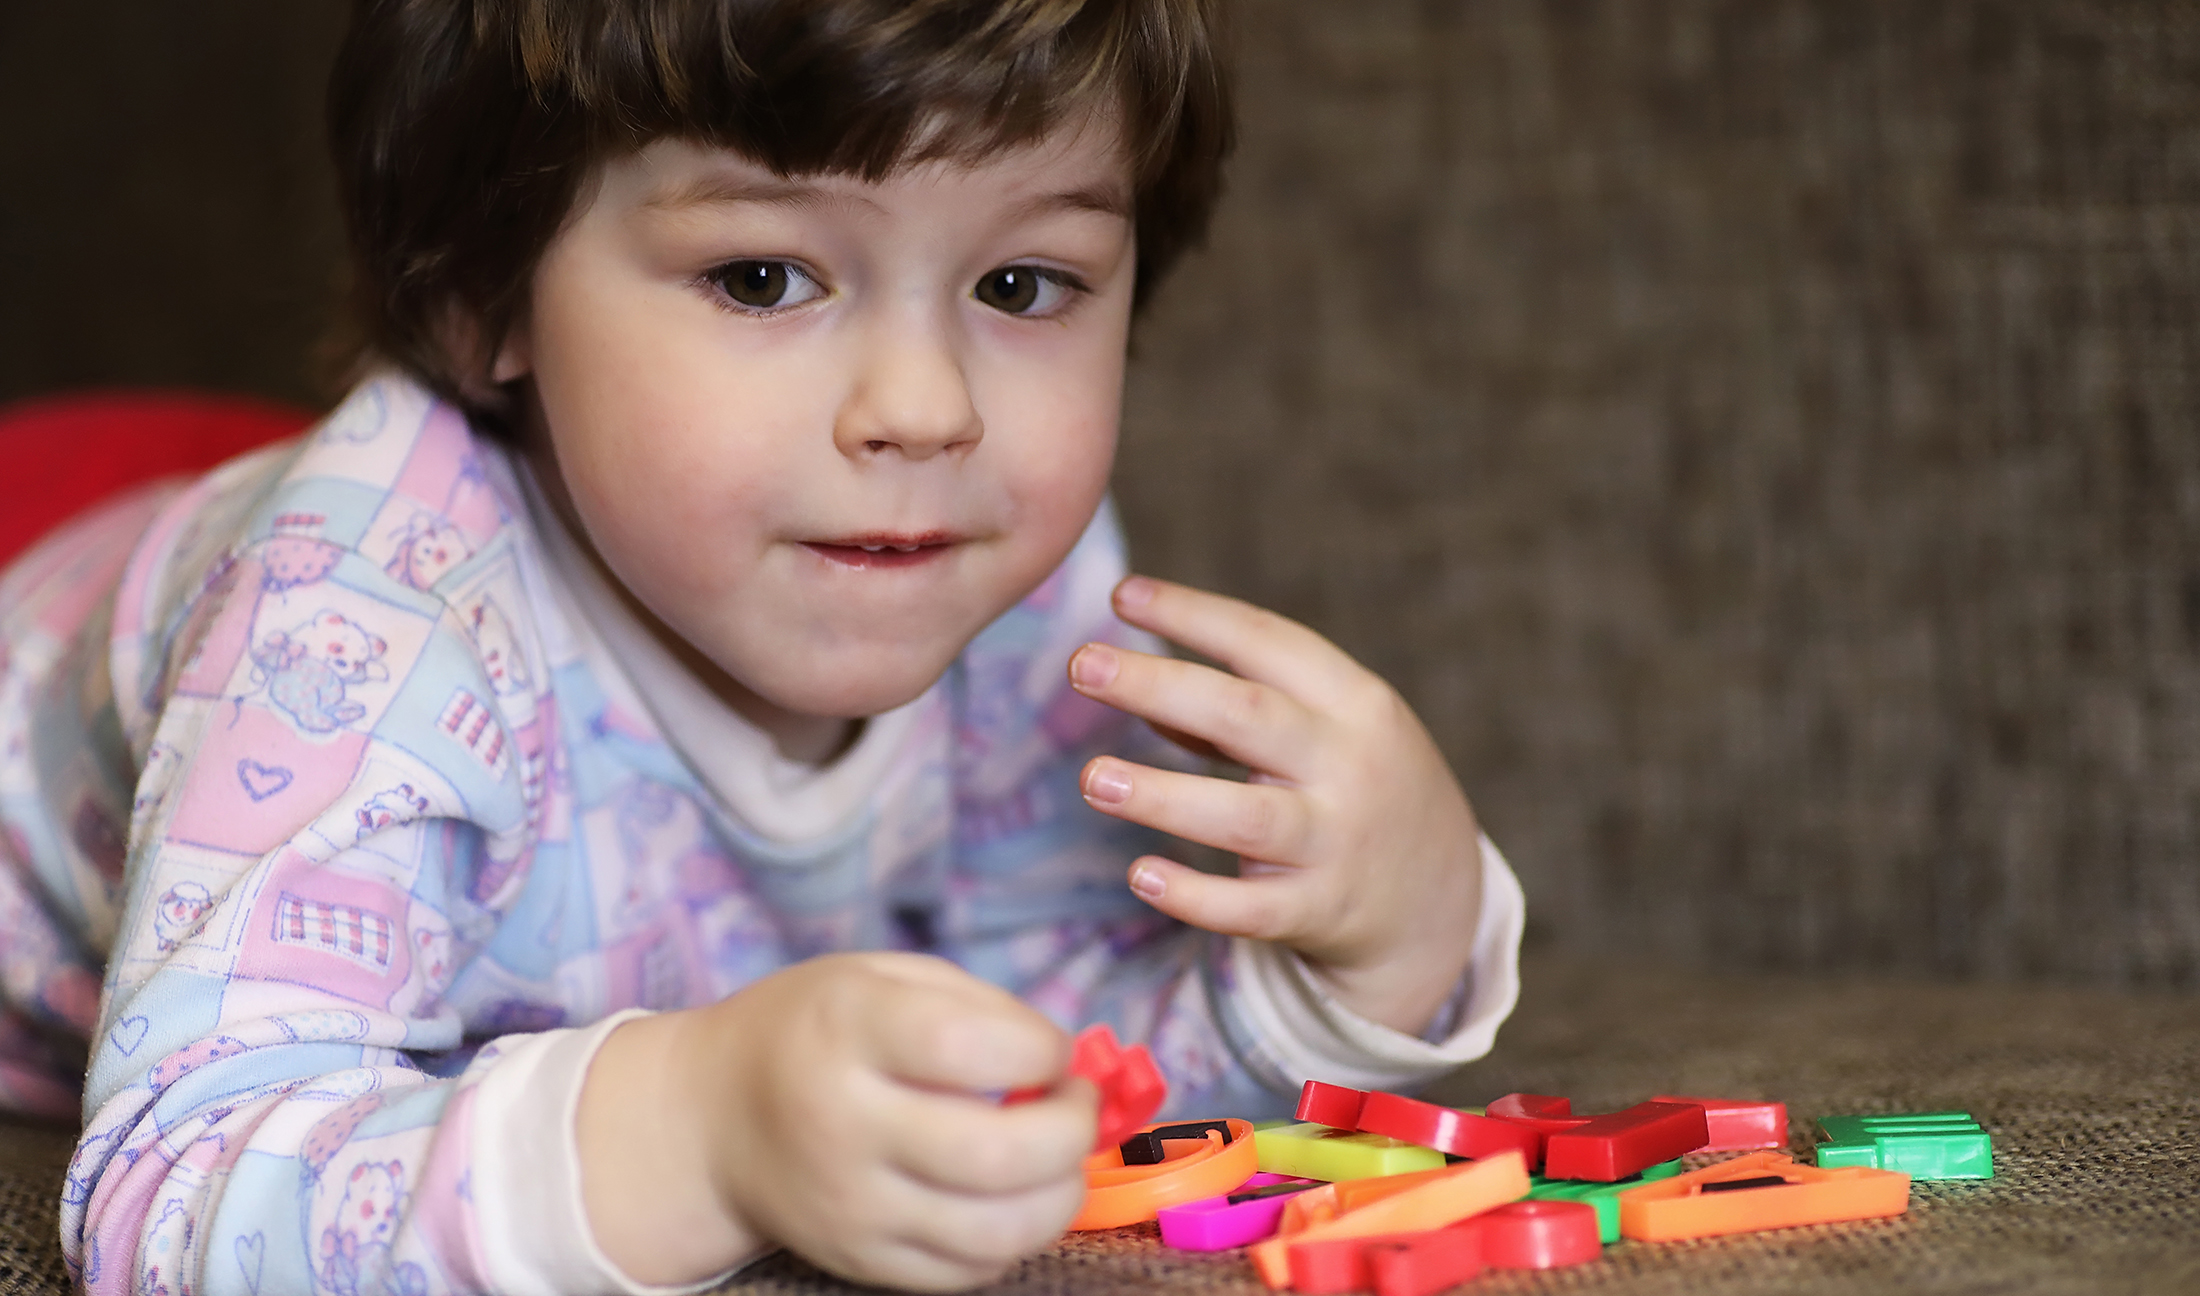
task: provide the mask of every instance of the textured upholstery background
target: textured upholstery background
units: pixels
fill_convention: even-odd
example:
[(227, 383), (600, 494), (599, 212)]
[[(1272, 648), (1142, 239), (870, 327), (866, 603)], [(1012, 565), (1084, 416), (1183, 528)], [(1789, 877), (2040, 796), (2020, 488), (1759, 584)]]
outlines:
[[(1564, 944), (1726, 963), (2200, 986), (2200, 304), (2200, 6), (2157, 0), (1243, 0), (1244, 145), (1212, 251), (1171, 284), (1139, 342), (1119, 494), (1144, 564), (1301, 615), (1391, 677), (1422, 710), (1529, 886), (1537, 929)], [(298, 396), (336, 244), (318, 149), (318, 85), (338, 17), (332, 0), (18, 2), (0, 7), (0, 397), (89, 382), (184, 382)]]

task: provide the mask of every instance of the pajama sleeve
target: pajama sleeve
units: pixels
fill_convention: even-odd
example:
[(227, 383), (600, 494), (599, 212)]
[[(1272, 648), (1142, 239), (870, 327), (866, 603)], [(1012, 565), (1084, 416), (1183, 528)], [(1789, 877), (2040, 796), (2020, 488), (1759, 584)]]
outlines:
[(948, 910), (949, 954), (980, 974), (1017, 991), (1067, 1028), (1105, 1020), (1123, 1036), (1148, 1042), (1170, 1083), (1170, 1114), (1271, 1116), (1289, 1113), (1301, 1082), (1310, 1078), (1359, 1087), (1413, 1088), (1487, 1052), (1515, 1000), (1523, 907), (1517, 880), (1492, 844), (1481, 842), (1484, 896), (1477, 929), (1458, 933), (1471, 955), (1467, 970), (1427, 1038), (1416, 1038), (1361, 1017), (1326, 994), (1295, 954), (1267, 943), (1226, 938), (1188, 927), (1144, 905), (1126, 888), (1126, 867), (1143, 852), (1171, 853), (1167, 837), (1091, 810), (1078, 793), (1082, 764), (1102, 751), (1164, 767), (1191, 768), (1194, 762), (1141, 721), (1081, 697), (1065, 681), (1066, 659), (1088, 639), (1165, 652), (1153, 638), (1113, 617), (1109, 594), (1126, 570), (1119, 535), (1105, 510), (1049, 584), (974, 642), (960, 664), (956, 834)]
[[(551, 695), (527, 685), (541, 649), (522, 617), (528, 576), (488, 497), (446, 493), (448, 514), (423, 519), (413, 503), (325, 478), (272, 484), (230, 550), (205, 570), (170, 570), (151, 557), (126, 572), (116, 605), (116, 688), (143, 760), (119, 926), (85, 1088), (86, 1125), (62, 1189), (63, 1250), (82, 1287), (93, 1292), (386, 1293), (409, 1296), (497, 1287), (479, 1244), (471, 1121), (479, 1095), (528, 1036), (496, 1039), (469, 1057), (454, 993), (468, 964), (514, 933), (514, 912), (543, 900), (534, 869), (541, 798), (556, 778)], [(446, 544), (440, 555), (362, 553), (405, 515)], [(464, 451), (461, 431), (420, 439), (412, 457)], [(172, 601), (161, 591), (181, 581), (200, 588)]]
[(591, 1059), (611, 1032), (644, 1011), (630, 1008), (582, 1028), (554, 1030), (508, 1040), (500, 1063), (477, 1088), (472, 1120), (474, 1217), (482, 1267), (493, 1290), (508, 1296), (560, 1296), (565, 1293), (616, 1293), (620, 1296), (685, 1296), (717, 1286), (726, 1275), (678, 1286), (641, 1284), (627, 1277), (598, 1245), (586, 1213), (575, 1119)]

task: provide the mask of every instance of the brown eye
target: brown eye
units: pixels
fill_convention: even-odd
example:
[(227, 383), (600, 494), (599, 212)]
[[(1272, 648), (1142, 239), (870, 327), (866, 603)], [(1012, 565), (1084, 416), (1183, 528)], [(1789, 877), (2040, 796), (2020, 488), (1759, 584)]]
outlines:
[(789, 268), (784, 262), (749, 260), (730, 263), (715, 272), (714, 277), (723, 290), (738, 304), (755, 309), (768, 309), (781, 305), (787, 295), (789, 284)]
[(1042, 284), (1042, 274), (1029, 266), (1010, 266), (993, 271), (982, 278), (976, 286), (975, 295), (980, 302), (1008, 314), (1025, 314), (1038, 302)]
[(725, 263), (708, 272), (703, 278), (723, 297), (719, 303), (741, 313), (761, 316), (774, 314), (830, 296), (823, 285), (799, 264), (783, 260), (746, 258)]

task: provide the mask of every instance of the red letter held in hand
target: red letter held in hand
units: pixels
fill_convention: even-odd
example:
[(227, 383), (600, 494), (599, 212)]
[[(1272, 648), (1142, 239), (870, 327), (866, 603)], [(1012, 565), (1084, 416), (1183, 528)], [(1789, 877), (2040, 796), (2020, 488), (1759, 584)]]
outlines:
[[(1108, 1025), (1101, 1023), (1085, 1028), (1074, 1040), (1069, 1072), (1092, 1081), (1100, 1092), (1099, 1120), (1093, 1151), (1097, 1153), (1116, 1146), (1150, 1120), (1166, 1098), (1167, 1086), (1145, 1045), (1122, 1048)], [(1004, 1103), (1026, 1102), (1045, 1095), (1046, 1089), (1017, 1090), (1004, 1096)]]
[(1548, 1136), (1544, 1174), (1549, 1178), (1615, 1182), (1651, 1166), (1701, 1148), (1710, 1140), (1705, 1110), (1698, 1105), (1646, 1102), (1617, 1113), (1594, 1118), (1574, 1130)]

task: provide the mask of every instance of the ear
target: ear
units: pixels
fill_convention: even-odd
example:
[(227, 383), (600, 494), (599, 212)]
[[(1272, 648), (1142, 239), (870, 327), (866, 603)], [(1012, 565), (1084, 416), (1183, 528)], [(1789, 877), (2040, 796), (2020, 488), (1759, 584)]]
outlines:
[(480, 316), (468, 307), (454, 302), (445, 309), (436, 331), (440, 345), (450, 359), (462, 394), (475, 406), (500, 410), (509, 403), (504, 386), (532, 372), (531, 336), (524, 314), (501, 339), (489, 339)]
[(530, 322), (524, 311), (500, 342), (489, 366), (489, 378), (493, 384), (500, 387), (532, 373), (533, 366)]

